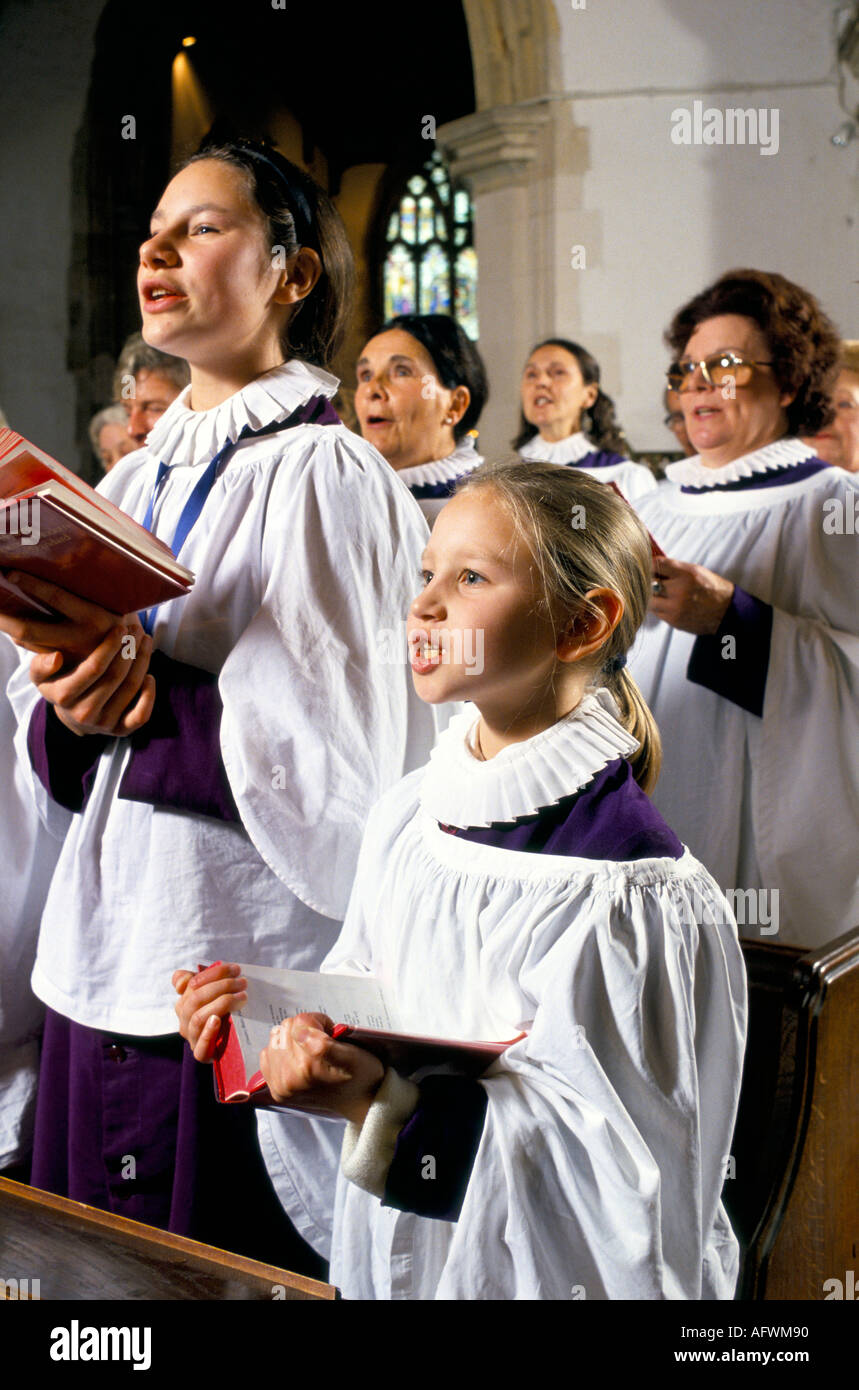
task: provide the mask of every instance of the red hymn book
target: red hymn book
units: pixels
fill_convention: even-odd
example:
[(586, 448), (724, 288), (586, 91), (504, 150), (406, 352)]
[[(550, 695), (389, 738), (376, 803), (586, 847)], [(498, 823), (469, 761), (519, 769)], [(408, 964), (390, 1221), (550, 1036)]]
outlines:
[(29, 574), (54, 584), (121, 616), (189, 593), (194, 574), (176, 561), (170, 548), (69, 470), (7, 427), (0, 432), (0, 610), (13, 616), (41, 616), (50, 612), (2, 574), (3, 569)]

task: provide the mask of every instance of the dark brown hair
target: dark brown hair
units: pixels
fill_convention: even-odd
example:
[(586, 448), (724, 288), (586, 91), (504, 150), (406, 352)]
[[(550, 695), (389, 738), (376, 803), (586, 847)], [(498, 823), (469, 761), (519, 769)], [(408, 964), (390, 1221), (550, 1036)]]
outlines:
[(286, 260), (305, 245), (316, 251), (322, 263), (322, 274), (310, 294), (293, 308), (281, 342), (285, 353), (321, 367), (327, 367), (343, 342), (352, 310), (354, 261), (344, 225), (330, 198), (310, 176), (279, 153), (271, 144), (239, 140), (223, 144), (203, 145), (182, 167), (206, 159), (217, 159), (238, 169), (245, 176), (247, 189), (266, 222), (266, 233), (270, 247), (282, 247)]
[(385, 322), (380, 332), (401, 329), (416, 339), (424, 348), (432, 360), (441, 383), (447, 389), (452, 390), (461, 384), (468, 388), (470, 398), (468, 408), (453, 428), (454, 439), (458, 441), (476, 426), (489, 395), (489, 388), (485, 365), (476, 345), (452, 317), (441, 314), (403, 314), (391, 318)]
[[(536, 344), (529, 355), (546, 346), (558, 346), (572, 355), (578, 363), (585, 385), (597, 384), (598, 392), (594, 405), (582, 413), (581, 429), (596, 448), (626, 455), (628, 451), (628, 444), (615, 415), (614, 401), (600, 387), (600, 368), (596, 359), (580, 344), (558, 337), (553, 337)], [(538, 428), (526, 420), (521, 410), (519, 431), (513, 442), (513, 448), (518, 449), (538, 434)]]
[(834, 414), (830, 401), (840, 358), (840, 342), (834, 327), (814, 296), (778, 273), (748, 269), (730, 270), (676, 313), (664, 337), (676, 356), (680, 358), (696, 328), (710, 318), (732, 314), (752, 319), (767, 340), (774, 378), (782, 392), (796, 394), (786, 411), (789, 434), (813, 436), (832, 420)]

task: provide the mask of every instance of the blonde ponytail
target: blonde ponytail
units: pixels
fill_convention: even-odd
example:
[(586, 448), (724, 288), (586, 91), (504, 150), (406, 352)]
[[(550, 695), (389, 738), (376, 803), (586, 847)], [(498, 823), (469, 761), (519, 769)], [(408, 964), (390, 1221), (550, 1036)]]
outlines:
[(619, 707), (620, 721), (630, 734), (638, 741), (640, 746), (636, 753), (629, 756), (635, 780), (642, 789), (650, 795), (658, 780), (662, 759), (662, 747), (660, 734), (654, 718), (637, 684), (625, 667), (606, 677), (606, 685)]

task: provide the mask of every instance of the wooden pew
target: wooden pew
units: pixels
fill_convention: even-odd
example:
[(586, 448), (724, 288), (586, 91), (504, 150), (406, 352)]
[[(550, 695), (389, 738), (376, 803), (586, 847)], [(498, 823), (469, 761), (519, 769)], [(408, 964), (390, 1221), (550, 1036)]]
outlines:
[(824, 1283), (855, 1271), (859, 1283), (859, 927), (815, 952), (752, 941), (742, 942), (749, 979), (750, 1007), (749, 1037), (737, 1123), (724, 1199), (743, 1250), (737, 1298), (745, 1300), (820, 1300), (827, 1297)]
[(5, 1179), (0, 1179), (0, 1298), (33, 1297), (33, 1280), (38, 1281), (37, 1296), (44, 1300), (258, 1300), (332, 1300), (338, 1296), (335, 1287), (176, 1235)]

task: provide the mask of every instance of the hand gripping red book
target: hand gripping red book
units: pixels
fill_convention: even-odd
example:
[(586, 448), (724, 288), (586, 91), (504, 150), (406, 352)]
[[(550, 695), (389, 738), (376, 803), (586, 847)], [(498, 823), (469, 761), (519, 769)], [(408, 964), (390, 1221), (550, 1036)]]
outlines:
[[(374, 1053), (383, 1063), (407, 1077), (428, 1071), (480, 1076), (510, 1046), (526, 1036), (523, 1032), (505, 1041), (450, 1039), (399, 1031), (396, 1010), (382, 982), (368, 975), (344, 975), (282, 970), (241, 965), (241, 972), (248, 982), (248, 1002), (224, 1020), (214, 1054), (215, 1089), (219, 1100), (225, 1103), (250, 1102), (257, 1105), (274, 1105), (258, 1066), (260, 1052), (269, 1045), (271, 1029), (289, 1017), (308, 1012), (321, 1013), (340, 1021), (334, 1028), (333, 1036)], [(277, 1109), (296, 1109), (333, 1119), (332, 1113), (295, 1101), (276, 1105)]]
[(4, 569), (35, 575), (121, 616), (188, 593), (195, 575), (177, 562), (167, 546), (67, 468), (10, 429), (0, 429), (0, 610), (13, 616), (39, 616), (50, 612), (1, 573)]

